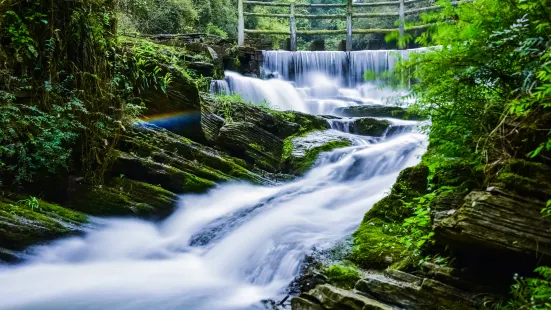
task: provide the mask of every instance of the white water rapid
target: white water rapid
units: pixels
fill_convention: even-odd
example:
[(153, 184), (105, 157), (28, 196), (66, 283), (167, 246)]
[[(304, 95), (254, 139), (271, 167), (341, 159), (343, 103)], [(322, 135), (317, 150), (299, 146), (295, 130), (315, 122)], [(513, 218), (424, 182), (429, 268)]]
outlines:
[[(262, 301), (267, 300), (280, 301), (287, 295), (290, 283), (299, 275), (305, 259), (316, 248), (328, 248), (347, 237), (359, 226), (364, 214), (378, 201), (386, 195), (401, 170), (418, 163), (426, 147), (426, 136), (414, 131), (417, 122), (389, 119), (392, 125), (382, 137), (364, 137), (351, 133), (349, 124), (354, 119), (338, 118), (329, 121), (333, 129), (319, 134), (337, 135), (353, 142), (352, 146), (321, 154), (314, 168), (302, 178), (277, 186), (261, 186), (242, 183), (223, 184), (203, 195), (182, 195), (178, 208), (169, 218), (159, 223), (127, 218), (100, 219), (82, 236), (76, 236), (34, 248), (26, 261), (20, 265), (0, 266), (0, 310), (237, 310), (268, 309)], [(361, 88), (370, 86), (358, 82), (354, 88), (339, 88), (343, 80), (356, 81), (356, 77), (335, 67), (329, 76), (306, 78), (306, 72), (328, 73), (318, 66), (316, 70), (308, 68), (320, 63), (318, 55), (295, 56), (302, 61), (297, 64), (305, 78), (299, 83), (318, 87), (296, 88), (293, 83), (282, 79), (261, 80), (228, 73), (225, 81), (214, 82), (214, 87), (224, 92), (237, 91), (250, 101), (268, 100), (281, 108), (321, 114), (330, 112), (334, 106), (365, 103)], [(282, 77), (290, 73), (280, 69), (278, 60), (265, 65), (281, 71)], [(341, 54), (327, 54), (326, 60), (342, 61)], [(283, 53), (274, 53), (266, 59), (282, 57)], [(359, 54), (351, 58), (356, 63), (362, 59)]]
[(89, 231), (85, 236), (66, 239), (37, 249), (36, 254), (25, 264), (0, 269), (0, 309), (80, 310), (113, 309), (188, 309), (192, 310), (262, 309), (260, 301), (266, 299), (281, 300), (290, 282), (298, 275), (304, 258), (317, 245), (330, 244), (352, 233), (359, 225), (364, 213), (387, 192), (401, 170), (418, 162), (425, 146), (425, 136), (409, 132), (370, 146), (363, 143), (324, 154), (314, 169), (303, 178), (285, 185), (268, 187), (245, 184), (226, 184), (203, 195), (187, 195), (182, 197), (178, 210), (161, 224), (134, 219), (105, 219), (100, 227)]

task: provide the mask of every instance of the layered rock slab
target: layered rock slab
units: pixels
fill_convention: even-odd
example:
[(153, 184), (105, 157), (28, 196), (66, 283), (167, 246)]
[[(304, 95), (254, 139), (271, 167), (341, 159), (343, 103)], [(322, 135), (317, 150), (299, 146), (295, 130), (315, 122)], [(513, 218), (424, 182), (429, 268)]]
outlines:
[(545, 207), (545, 203), (525, 197), (521, 197), (498, 188), (490, 188), (486, 191), (473, 191), (466, 196), (463, 203), (458, 208), (442, 205), (433, 213), (434, 219), (433, 227), (438, 241), (444, 244), (451, 245), (464, 251), (474, 252), (478, 249), (491, 250), (496, 250), (501, 253), (518, 254), (535, 258), (539, 257), (547, 260), (551, 259), (551, 219), (542, 217), (541, 210)]

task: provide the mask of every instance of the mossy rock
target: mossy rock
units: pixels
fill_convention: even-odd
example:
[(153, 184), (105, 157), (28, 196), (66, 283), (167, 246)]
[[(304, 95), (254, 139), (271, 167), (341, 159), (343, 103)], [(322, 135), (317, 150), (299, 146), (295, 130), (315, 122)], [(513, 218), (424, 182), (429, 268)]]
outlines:
[(160, 163), (148, 158), (146, 159), (121, 152), (119, 152), (119, 156), (112, 169), (113, 173), (117, 175), (124, 175), (132, 179), (151, 184), (156, 184), (169, 191), (180, 194), (187, 193), (201, 193), (213, 187), (216, 183), (212, 181), (182, 170), (164, 163)]
[(391, 125), (391, 122), (387, 120), (380, 120), (373, 118), (360, 118), (353, 121), (351, 125), (351, 131), (355, 133), (355, 134), (367, 136), (380, 137), (386, 132)]
[(481, 167), (461, 160), (456, 160), (448, 159), (450, 160), (440, 161), (438, 165), (433, 168), (433, 174), (431, 182), (435, 187), (432, 189), (437, 189), (443, 186), (457, 186), (471, 190), (482, 186), (485, 177), (484, 172)]
[(361, 279), (361, 274), (355, 266), (349, 265), (343, 265), (337, 264), (331, 266), (323, 271), (323, 274), (328, 278), (330, 283), (340, 288), (346, 289), (350, 290), (353, 289), (357, 281)]
[(0, 197), (0, 248), (17, 251), (22, 250), (29, 246), (72, 234), (81, 231), (80, 227), (88, 221), (88, 217), (83, 214), (63, 207), (30, 197), (24, 197), (17, 195), (9, 195), (9, 197), (3, 196)]
[(69, 203), (72, 208), (88, 214), (99, 216), (122, 216), (133, 215), (146, 218), (153, 216), (165, 216), (170, 214), (174, 209), (179, 198), (174, 193), (157, 186), (125, 178), (114, 178), (108, 185), (94, 186), (80, 185)]
[(351, 142), (349, 140), (339, 137), (326, 136), (321, 132), (314, 132), (302, 137), (289, 137), (284, 141), (283, 152), (283, 163), (285, 172), (296, 175), (303, 175), (312, 168), (321, 153), (331, 151), (338, 148), (351, 146)]
[(428, 184), (427, 179), (429, 175), (429, 168), (422, 163), (416, 166), (404, 169), (400, 174), (389, 195), (378, 202), (367, 212), (364, 218), (364, 222), (377, 218), (393, 222), (399, 222), (406, 218), (411, 216), (413, 211), (409, 208), (404, 207), (404, 202), (416, 197), (422, 196), (427, 193)]
[(399, 240), (399, 233), (402, 229), (400, 225), (386, 222), (376, 218), (366, 221), (365, 220), (354, 234), (354, 246), (350, 255), (351, 260), (363, 268), (372, 268), (383, 269), (388, 267), (404, 258), (404, 254), (405, 248)]
[(386, 117), (402, 119), (409, 120), (420, 120), (424, 119), (423, 117), (414, 113), (410, 113), (407, 109), (400, 107), (396, 106), (374, 105), (359, 105), (361, 106), (356, 106), (336, 108), (334, 112), (335, 115), (349, 117)]
[(551, 170), (545, 165), (540, 163), (518, 159), (511, 159), (504, 163), (501, 168), (492, 179), (491, 183), (515, 192), (520, 195), (531, 197), (546, 201), (551, 199)]
[[(256, 174), (249, 171), (245, 168), (247, 164), (241, 159), (233, 157), (225, 153), (197, 143), (168, 131), (154, 126), (142, 126), (140, 127), (133, 127), (123, 136), (120, 148), (123, 152), (137, 158), (139, 157), (142, 164), (148, 165), (143, 161), (154, 162), (163, 165), (172, 167), (184, 172), (212, 182), (222, 182), (237, 179), (250, 181), (260, 185), (266, 181)], [(138, 174), (133, 165), (127, 167), (115, 164), (115, 176), (122, 174), (129, 175), (133, 173)], [(146, 182), (150, 182), (151, 177), (137, 175), (131, 178)], [(156, 180), (152, 181), (155, 185)], [(129, 158), (129, 156), (122, 157)]]
[(233, 155), (243, 158), (254, 165), (264, 170), (271, 172), (279, 172), (282, 157), (283, 141), (276, 136), (252, 123), (244, 122), (233, 122), (224, 125), (221, 129), (218, 137), (217, 144), (225, 148)]
[(220, 119), (225, 120), (230, 115), (232, 122), (240, 122), (251, 123), (280, 138), (284, 139), (290, 136), (303, 134), (314, 131), (324, 130), (329, 128), (327, 121), (323, 118), (318, 116), (294, 111), (279, 111), (245, 102), (236, 99), (228, 98), (224, 98), (224, 104), (219, 98), (204, 94), (202, 105), (203, 127), (204, 131), (209, 132), (212, 140), (216, 139), (218, 130), (225, 124), (225, 121), (219, 122)]

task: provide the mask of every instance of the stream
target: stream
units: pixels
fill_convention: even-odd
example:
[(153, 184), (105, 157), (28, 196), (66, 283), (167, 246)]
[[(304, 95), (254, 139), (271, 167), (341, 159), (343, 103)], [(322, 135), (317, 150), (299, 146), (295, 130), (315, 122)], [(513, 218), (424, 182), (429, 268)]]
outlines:
[[(329, 247), (353, 233), (360, 224), (365, 212), (387, 194), (401, 170), (417, 164), (426, 148), (427, 136), (412, 130), (397, 130), (381, 138), (358, 136), (346, 131), (346, 120), (330, 120), (331, 128), (326, 134), (336, 131), (354, 142), (352, 146), (321, 154), (316, 164), (308, 174), (294, 181), (276, 186), (261, 186), (244, 183), (223, 184), (205, 194), (182, 196), (176, 211), (164, 221), (156, 223), (135, 219), (116, 218), (99, 220), (96, 228), (88, 230), (84, 235), (60, 240), (34, 249), (27, 261), (19, 265), (0, 267), (0, 309), (80, 310), (95, 309), (155, 309), (226, 310), (265, 309), (262, 300), (281, 300), (286, 296), (289, 285), (300, 273), (305, 258), (316, 247)], [(288, 57), (302, 71), (293, 73), (295, 80), (284, 70), (279, 79), (265, 81), (228, 72), (226, 81), (214, 83), (229, 91), (238, 91), (251, 101), (266, 100), (268, 95), (281, 108), (328, 115), (336, 106), (357, 105), (381, 100), (380, 91), (371, 97), (363, 91), (372, 86), (353, 81), (350, 73), (339, 71), (339, 64), (331, 66), (317, 57), (316, 66), (309, 72)], [(340, 99), (328, 99), (336, 96), (312, 93), (322, 79), (329, 83)], [(417, 122), (395, 120), (398, 126), (411, 129)], [(268, 57), (267, 63), (275, 72), (280, 62)], [(339, 57), (327, 53), (325, 62), (342, 61)], [(344, 81), (331, 78), (341, 75), (350, 77)]]

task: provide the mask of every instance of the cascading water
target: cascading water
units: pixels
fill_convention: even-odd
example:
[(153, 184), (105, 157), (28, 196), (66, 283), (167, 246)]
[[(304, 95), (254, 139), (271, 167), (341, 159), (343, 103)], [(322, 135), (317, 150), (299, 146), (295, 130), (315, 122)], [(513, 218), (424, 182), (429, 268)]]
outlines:
[[(158, 224), (136, 219), (102, 219), (83, 236), (68, 238), (34, 249), (25, 263), (15, 266), (0, 266), (0, 309), (81, 310), (115, 309), (198, 310), (235, 310), (264, 309), (262, 300), (280, 300), (286, 296), (289, 285), (299, 274), (305, 258), (316, 247), (328, 247), (349, 235), (358, 227), (364, 213), (387, 193), (401, 170), (418, 162), (426, 147), (426, 137), (412, 129), (419, 123), (391, 119), (392, 125), (381, 138), (353, 135), (350, 125), (355, 119), (328, 119), (333, 129), (319, 134), (338, 136), (352, 142), (353, 146), (321, 154), (316, 165), (306, 176), (287, 184), (271, 187), (237, 183), (222, 185), (206, 194), (182, 196), (179, 207), (173, 215)], [(369, 68), (390, 68), (393, 62), (385, 52), (332, 53), (307, 55), (278, 52), (266, 52), (265, 70), (278, 71), (282, 78), (298, 77), (295, 83), (283, 79), (259, 80), (227, 72), (225, 81), (212, 81), (212, 92), (217, 93), (239, 92), (248, 101), (259, 103), (265, 100), (281, 109), (326, 114), (337, 106), (363, 104), (372, 92), (371, 85), (363, 84), (356, 73)], [(289, 60), (293, 67), (282, 65)], [(345, 63), (355, 67), (346, 69)]]
[(316, 167), (303, 178), (285, 185), (268, 187), (245, 184), (226, 184), (203, 195), (187, 195), (182, 197), (179, 209), (169, 219), (157, 224), (135, 219), (106, 219), (100, 228), (89, 231), (85, 236), (66, 239), (38, 249), (28, 262), (22, 265), (0, 269), (0, 309), (79, 309), (183, 309), (204, 310), (239, 309), (262, 309), (261, 299), (281, 300), (289, 284), (299, 273), (302, 261), (314, 246), (332, 243), (352, 233), (360, 223), (363, 214), (376, 202), (383, 197), (401, 170), (418, 162), (420, 154), (424, 151), (426, 136), (409, 132), (377, 144), (358, 143), (358, 145), (330, 152), (321, 157)]
[[(268, 79), (264, 80), (255, 78), (245, 77), (233, 72), (226, 72), (224, 87), (215, 80), (211, 86), (211, 93), (224, 93), (233, 92), (241, 94), (245, 100), (258, 104), (266, 102), (274, 108), (284, 110), (294, 110), (316, 114), (330, 114), (334, 108), (366, 104), (381, 104), (393, 98), (401, 96), (403, 92), (382, 87), (385, 81), (383, 73), (391, 71), (400, 58), (406, 59), (411, 53), (418, 53), (426, 49), (414, 49), (397, 51), (382, 50), (377, 51), (335, 52), (308, 52), (264, 51), (263, 56), (264, 60), (261, 70)], [(366, 81), (365, 75), (367, 71), (373, 79)]]

